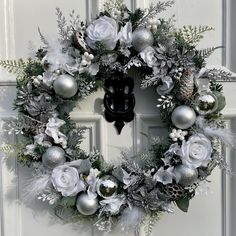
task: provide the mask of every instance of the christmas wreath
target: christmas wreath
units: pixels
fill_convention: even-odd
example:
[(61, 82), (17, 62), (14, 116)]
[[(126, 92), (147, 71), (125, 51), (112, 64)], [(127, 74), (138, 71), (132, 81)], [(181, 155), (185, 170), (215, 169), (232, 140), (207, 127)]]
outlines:
[[(132, 13), (120, 0), (105, 2), (104, 9), (91, 23), (83, 23), (73, 11), (70, 15), (71, 21), (67, 23), (61, 10), (57, 8), (59, 39), (48, 39), (38, 30), (44, 46), (37, 50), (33, 59), (15, 61), (5, 60), (0, 62), (1, 66), (17, 74), (17, 95), (14, 104), (19, 113), (18, 119), (8, 123), (9, 129), (24, 136), (26, 144), (18, 154), (19, 162), (33, 169), (34, 174), (25, 191), (27, 199), (37, 198), (55, 206), (55, 214), (68, 221), (93, 219), (98, 229), (107, 232), (112, 230), (114, 224), (119, 224), (124, 231), (131, 230), (137, 234), (141, 225), (145, 225), (147, 235), (151, 234), (151, 227), (162, 212), (172, 212), (171, 204), (175, 203), (182, 210), (187, 212), (190, 200), (195, 196), (195, 192), (201, 182), (205, 181), (215, 167), (228, 168), (220, 151), (221, 144), (234, 145), (233, 135), (225, 128), (221, 111), (225, 105), (225, 98), (222, 93), (222, 87), (216, 79), (227, 79), (231, 75), (223, 70), (205, 68), (206, 60), (217, 47), (200, 50), (196, 48), (197, 44), (203, 37), (203, 33), (213, 29), (207, 26), (193, 27), (189, 26), (177, 30), (173, 25), (173, 18), (167, 19), (160, 18), (159, 13), (172, 5), (172, 1), (158, 3), (145, 10), (137, 9)], [(142, 88), (153, 87), (157, 93), (157, 107), (160, 111), (162, 120), (170, 130), (169, 139), (164, 142), (155, 137), (148, 149), (132, 157), (123, 156), (123, 162), (116, 165), (105, 163), (98, 151), (87, 154), (79, 147), (83, 139), (84, 128), (76, 125), (69, 115), (77, 102), (94, 92), (99, 87), (103, 87), (108, 79), (122, 80), (134, 72), (140, 74)], [(66, 217), (62, 217), (66, 210)]]

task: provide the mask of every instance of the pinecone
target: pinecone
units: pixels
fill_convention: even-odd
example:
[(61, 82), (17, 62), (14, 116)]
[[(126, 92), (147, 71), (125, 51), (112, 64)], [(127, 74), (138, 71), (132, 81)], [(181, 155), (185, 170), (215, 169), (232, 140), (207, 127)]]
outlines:
[(175, 200), (181, 197), (185, 194), (185, 191), (183, 187), (177, 184), (166, 184), (168, 185), (163, 185), (160, 190), (161, 192), (170, 198), (170, 200)]
[(192, 96), (194, 88), (194, 77), (192, 72), (190, 68), (187, 68), (183, 73), (182, 77), (180, 79), (179, 84), (179, 88), (177, 92), (177, 96), (175, 97), (181, 101), (185, 101), (189, 99)]

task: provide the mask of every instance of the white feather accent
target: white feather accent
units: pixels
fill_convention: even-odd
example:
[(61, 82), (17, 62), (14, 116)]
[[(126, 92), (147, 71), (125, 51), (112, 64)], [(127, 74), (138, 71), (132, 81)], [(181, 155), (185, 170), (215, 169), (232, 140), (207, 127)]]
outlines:
[(128, 235), (130, 235), (130, 232), (133, 232), (137, 234), (137, 230), (138, 231), (143, 220), (144, 220), (145, 214), (144, 210), (142, 208), (136, 207), (131, 206), (131, 207), (125, 209), (122, 214), (119, 222), (118, 227), (122, 229), (122, 231), (126, 233)]
[(50, 185), (51, 181), (50, 182), (51, 175), (49, 174), (42, 174), (40, 175), (30, 176), (28, 180), (26, 182), (24, 188), (24, 192), (22, 196), (24, 201), (27, 202), (32, 201), (37, 198), (38, 195), (51, 189)]
[(203, 117), (198, 117), (196, 123), (197, 127), (202, 130), (202, 131), (205, 135), (213, 138), (215, 137), (220, 138), (222, 142), (226, 145), (232, 146), (236, 146), (236, 134), (232, 133), (230, 130), (223, 128), (211, 127)]

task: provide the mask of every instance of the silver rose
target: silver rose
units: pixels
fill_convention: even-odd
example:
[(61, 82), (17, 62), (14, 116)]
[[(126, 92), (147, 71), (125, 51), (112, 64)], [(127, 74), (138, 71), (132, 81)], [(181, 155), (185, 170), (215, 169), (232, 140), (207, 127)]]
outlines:
[(202, 134), (198, 133), (199, 134), (193, 135), (188, 139), (188, 141), (183, 140), (181, 149), (182, 155), (181, 154), (182, 163), (190, 168), (197, 168), (201, 166), (206, 166), (209, 162), (211, 157), (212, 149), (211, 141)]
[(94, 21), (90, 24), (86, 30), (87, 38), (86, 36), (86, 41), (88, 44), (90, 48), (95, 49), (97, 48), (97, 43), (100, 43), (109, 50), (113, 50), (116, 46), (117, 42), (119, 38), (118, 31), (118, 26), (115, 20), (109, 17), (105, 16), (103, 16)]
[(61, 192), (62, 195), (66, 197), (69, 196), (76, 196), (77, 194), (78, 193), (85, 190), (86, 188), (84, 181), (80, 179), (78, 172), (76, 168), (65, 165), (61, 165), (53, 169), (51, 179), (51, 181), (55, 189), (59, 192)]
[(156, 56), (157, 54), (154, 48), (150, 46), (146, 47), (143, 51), (141, 51), (140, 55), (144, 62), (150, 67), (152, 67), (157, 66), (158, 62), (158, 60)]

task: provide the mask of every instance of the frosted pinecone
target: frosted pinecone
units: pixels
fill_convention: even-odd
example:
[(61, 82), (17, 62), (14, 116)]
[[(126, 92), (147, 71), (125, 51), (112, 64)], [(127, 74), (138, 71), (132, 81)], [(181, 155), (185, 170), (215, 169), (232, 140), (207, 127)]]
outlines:
[(181, 101), (185, 101), (189, 99), (192, 96), (194, 88), (194, 77), (192, 72), (190, 68), (187, 68), (183, 73), (182, 77), (180, 79), (179, 84), (179, 88), (177, 94), (177, 99), (179, 99)]

